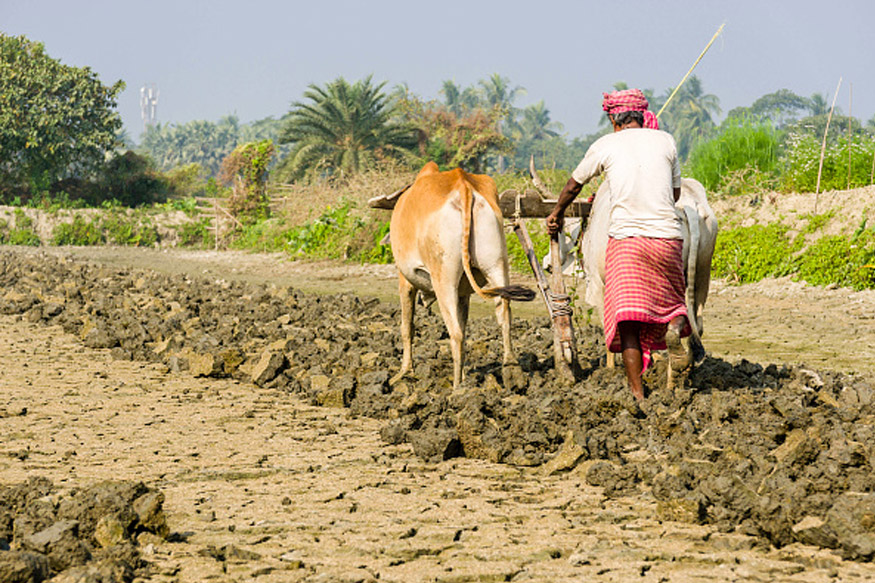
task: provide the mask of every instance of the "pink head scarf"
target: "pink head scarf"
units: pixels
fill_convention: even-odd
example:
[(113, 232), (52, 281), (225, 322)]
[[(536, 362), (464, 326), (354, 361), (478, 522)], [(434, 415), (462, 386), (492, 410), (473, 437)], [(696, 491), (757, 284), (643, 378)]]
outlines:
[(644, 127), (650, 129), (659, 129), (658, 121), (656, 117), (652, 112), (648, 111), (649, 104), (645, 96), (641, 90), (637, 89), (629, 89), (621, 91), (616, 91), (609, 94), (603, 92), (603, 110), (611, 115), (631, 111), (642, 111), (644, 118)]

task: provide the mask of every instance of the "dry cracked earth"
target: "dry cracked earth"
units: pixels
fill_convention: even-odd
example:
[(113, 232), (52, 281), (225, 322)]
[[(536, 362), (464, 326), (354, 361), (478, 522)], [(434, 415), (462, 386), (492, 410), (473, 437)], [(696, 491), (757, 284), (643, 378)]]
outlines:
[(320, 581), (552, 581), (875, 581), (875, 381), (871, 361), (875, 339), (873, 294), (809, 288), (784, 280), (736, 288), (716, 282), (706, 313), (707, 359), (672, 390), (664, 389), (661, 365), (647, 381), (656, 389), (643, 408), (633, 404), (619, 369), (606, 370), (598, 330), (581, 324), (577, 336), (583, 367), (579, 381), (569, 387), (553, 376), (549, 324), (535, 305), (519, 307), (513, 329), (523, 382), (506, 388), (499, 361), (498, 330), (487, 317), (471, 322), (467, 380), (457, 393), (449, 385), (451, 364), (441, 319), (421, 309), (417, 316), (415, 377), (388, 386), (399, 361), (398, 317), (391, 269), (287, 263), (269, 256), (118, 249), (1, 249), (0, 254), (0, 394), (0, 581)]

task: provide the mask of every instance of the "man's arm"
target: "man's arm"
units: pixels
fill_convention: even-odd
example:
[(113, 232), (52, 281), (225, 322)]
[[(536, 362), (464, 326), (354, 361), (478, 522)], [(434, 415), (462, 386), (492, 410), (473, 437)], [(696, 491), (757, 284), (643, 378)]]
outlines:
[(552, 211), (546, 220), (546, 227), (549, 234), (552, 235), (561, 231), (564, 221), (564, 214), (565, 210), (577, 196), (582, 189), (583, 185), (570, 178), (567, 182), (559, 196), (557, 203)]

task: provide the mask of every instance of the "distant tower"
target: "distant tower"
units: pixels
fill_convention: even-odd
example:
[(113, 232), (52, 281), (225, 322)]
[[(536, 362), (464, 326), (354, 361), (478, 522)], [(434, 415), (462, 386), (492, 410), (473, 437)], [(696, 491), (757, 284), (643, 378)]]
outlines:
[(140, 97), (141, 115), (143, 122), (143, 127), (144, 131), (150, 126), (155, 124), (157, 120), (157, 107), (159, 92), (157, 85), (153, 83), (149, 84), (145, 84), (140, 90)]

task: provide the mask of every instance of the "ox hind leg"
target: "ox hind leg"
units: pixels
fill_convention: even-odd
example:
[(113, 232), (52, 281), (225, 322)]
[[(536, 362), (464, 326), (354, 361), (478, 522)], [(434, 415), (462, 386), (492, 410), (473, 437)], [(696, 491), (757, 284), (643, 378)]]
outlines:
[(399, 292), (401, 308), (401, 333), (403, 354), (401, 367), (401, 371), (390, 380), (390, 384), (395, 384), (413, 370), (412, 357), (413, 324), (415, 308), (415, 302), (417, 290), (404, 276), (399, 273)]
[(502, 371), (503, 384), (505, 389), (510, 390), (525, 387), (526, 381), (512, 347), (511, 334), (511, 314), (510, 301), (504, 298), (495, 297), (495, 315), (501, 331), (503, 352)]
[[(502, 361), (502, 375), (504, 388), (510, 390), (525, 387), (526, 380), (513, 349), (511, 335), (511, 325), (512, 317), (509, 299), (495, 295), (494, 300), (496, 320), (501, 331), (503, 356)], [(508, 272), (501, 261), (494, 261), (491, 268), (487, 267), (478, 269), (485, 279), (486, 286), (499, 288), (508, 286), (509, 281)]]
[(453, 390), (458, 389), (463, 379), (463, 370), (465, 358), (465, 333), (469, 308), (470, 295), (466, 293), (460, 293), (458, 286), (446, 283), (442, 277), (439, 281), (433, 274), (432, 281), (440, 311), (449, 335), (451, 352), (453, 360)]

